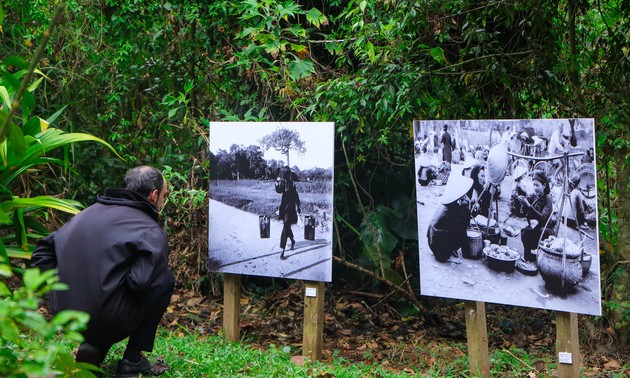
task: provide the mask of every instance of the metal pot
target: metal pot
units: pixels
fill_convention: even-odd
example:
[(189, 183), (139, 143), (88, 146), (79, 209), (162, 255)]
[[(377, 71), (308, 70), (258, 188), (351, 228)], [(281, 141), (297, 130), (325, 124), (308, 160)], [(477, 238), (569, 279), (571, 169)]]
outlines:
[(501, 248), (505, 248), (511, 251), (509, 256), (501, 254), (493, 253), (493, 248), (495, 251), (498, 246), (494, 244), (489, 248), (484, 248), (483, 251), (484, 257), (486, 260), (489, 268), (496, 271), (510, 273), (514, 271), (516, 261), (520, 259), (520, 255), (516, 251), (504, 246), (499, 247)]
[(482, 239), (482, 234), (479, 230), (467, 229), (467, 242), (462, 247), (462, 253), (463, 257), (470, 259), (478, 259), (482, 257), (483, 244)]

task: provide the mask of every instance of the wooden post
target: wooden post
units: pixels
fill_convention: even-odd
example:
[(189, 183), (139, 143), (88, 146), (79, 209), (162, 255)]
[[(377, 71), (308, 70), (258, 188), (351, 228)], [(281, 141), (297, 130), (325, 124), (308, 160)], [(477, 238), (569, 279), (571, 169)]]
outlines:
[(304, 313), (303, 336), (303, 342), (302, 355), (310, 358), (312, 362), (321, 359), (322, 353), (323, 327), (324, 303), (324, 282), (305, 281), (305, 302)]
[(580, 358), (579, 347), (578, 324), (577, 313), (557, 312), (556, 317), (556, 328), (557, 332), (556, 345), (556, 350), (558, 354), (558, 378), (579, 378), (580, 374)]
[(488, 340), (486, 323), (485, 302), (465, 301), (465, 314), (467, 333), (467, 338), (470, 375), (479, 377), (490, 378), (490, 373), (488, 347)]
[(240, 308), (241, 286), (241, 276), (237, 274), (229, 274), (225, 273), (223, 277), (224, 283), (224, 297), (223, 332), (225, 340), (230, 341), (240, 341)]

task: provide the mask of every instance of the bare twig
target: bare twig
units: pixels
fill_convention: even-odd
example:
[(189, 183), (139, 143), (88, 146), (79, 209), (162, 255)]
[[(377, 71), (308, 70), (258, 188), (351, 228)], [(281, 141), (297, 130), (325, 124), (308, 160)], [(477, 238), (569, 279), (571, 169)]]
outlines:
[(509, 354), (517, 360), (527, 367), (531, 370), (535, 370), (535, 368), (525, 362), (521, 359), (516, 356), (508, 350), (504, 348), (503, 351)]
[(358, 271), (371, 277), (372, 278), (377, 280), (396, 292), (397, 292), (415, 305), (419, 310), (422, 316), (434, 325), (438, 325), (436, 321), (432, 317), (415, 295), (413, 292), (409, 292), (403, 287), (397, 285), (386, 279), (379, 276), (375, 274), (371, 271), (336, 256), (332, 256), (334, 260), (350, 268)]

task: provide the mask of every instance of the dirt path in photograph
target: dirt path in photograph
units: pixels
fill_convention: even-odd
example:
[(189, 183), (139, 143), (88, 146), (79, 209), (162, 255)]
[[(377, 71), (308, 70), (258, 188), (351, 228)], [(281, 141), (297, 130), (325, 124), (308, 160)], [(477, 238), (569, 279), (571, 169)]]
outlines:
[(269, 239), (260, 237), (258, 216), (235, 208), (214, 200), (209, 200), (209, 271), (240, 274), (330, 282), (332, 273), (332, 247), (327, 232), (323, 233), (316, 227), (314, 240), (305, 240), (303, 223), (291, 226), (296, 240), (294, 250), (290, 250), (292, 242), (288, 241), (285, 253), (285, 259), (281, 259), (280, 236), (284, 224), (276, 219), (271, 220)]

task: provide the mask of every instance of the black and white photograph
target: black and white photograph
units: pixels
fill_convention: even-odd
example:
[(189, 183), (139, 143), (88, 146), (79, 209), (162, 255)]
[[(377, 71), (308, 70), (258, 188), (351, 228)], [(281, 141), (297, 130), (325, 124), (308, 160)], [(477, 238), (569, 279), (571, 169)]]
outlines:
[(601, 300), (597, 200), (597, 184), (595, 166), (595, 128), (593, 119), (526, 119), (522, 120), (418, 120), (413, 123), (419, 241), (420, 293), (424, 295), (537, 308), (601, 316)]
[(217, 272), (328, 282), (332, 281), (332, 233), (334, 145), (334, 124), (330, 122), (210, 122), (209, 245), (209, 271)]

